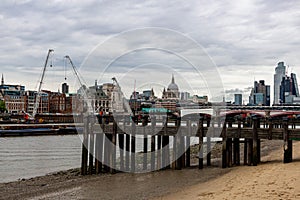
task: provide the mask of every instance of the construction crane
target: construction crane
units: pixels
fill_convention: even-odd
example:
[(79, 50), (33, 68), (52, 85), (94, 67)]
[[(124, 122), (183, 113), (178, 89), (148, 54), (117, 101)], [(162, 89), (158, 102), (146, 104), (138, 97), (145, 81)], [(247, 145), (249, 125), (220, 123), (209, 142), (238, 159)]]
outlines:
[[(66, 55), (64, 58), (69, 61), (70, 64), (76, 77), (79, 82), (80, 86), (81, 87), (84, 94), (82, 95), (85, 97), (87, 97), (86, 90), (85, 92), (84, 84), (83, 84), (79, 75), (79, 73), (76, 68), (71, 59), (70, 56)], [(92, 110), (94, 110), (93, 106), (94, 108), (94, 106), (92, 102), (91, 101)]]
[(112, 79), (114, 83), (115, 83), (118, 88), (118, 93), (120, 94), (118, 94), (121, 98), (121, 100), (123, 104), (125, 107), (125, 112), (129, 113), (132, 117), (133, 116), (132, 113), (132, 111), (128, 102), (125, 98), (120, 86), (116, 78), (114, 76)]
[(35, 118), (35, 116), (37, 112), (39, 106), (41, 95), (41, 90), (45, 74), (47, 65), (48, 65), (48, 61), (51, 53), (55, 51), (53, 49), (49, 49), (48, 52), (44, 66), (42, 73), (42, 74), (39, 84), (37, 94), (35, 101), (35, 104), (34, 105), (32, 117)]
[(81, 87), (83, 88), (83, 84), (80, 77), (79, 78), (79, 74), (77, 70), (70, 57), (71, 56), (66, 55), (64, 58), (68, 60), (72, 67), (74, 73), (79, 82)]

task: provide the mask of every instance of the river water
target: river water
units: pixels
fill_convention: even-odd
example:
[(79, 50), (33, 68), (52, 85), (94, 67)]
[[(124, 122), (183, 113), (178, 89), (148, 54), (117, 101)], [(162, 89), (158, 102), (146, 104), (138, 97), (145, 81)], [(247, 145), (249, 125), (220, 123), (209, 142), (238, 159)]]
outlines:
[[(0, 137), (0, 182), (6, 182), (15, 181), (19, 179), (36, 177), (59, 171), (75, 168), (79, 168), (81, 164), (81, 152), (82, 144), (79, 135), (57, 135), (53, 136), (37, 136), (15, 137)], [(143, 136), (137, 136), (136, 141), (136, 152), (142, 151), (143, 147)], [(198, 138), (191, 139), (191, 144), (198, 144)], [(148, 149), (150, 149), (150, 141), (151, 137), (149, 135), (148, 140)], [(170, 148), (172, 148), (173, 141), (171, 136), (170, 139)], [(117, 152), (117, 157), (119, 156), (119, 152)], [(207, 141), (205, 137), (204, 142)]]
[(0, 182), (6, 182), (13, 181), (24, 178), (29, 178), (37, 176), (41, 176), (49, 173), (74, 168), (80, 167), (81, 157), (81, 141), (78, 135), (65, 135), (63, 136), (36, 136), (32, 137), (28, 136), (24, 137), (0, 137)]

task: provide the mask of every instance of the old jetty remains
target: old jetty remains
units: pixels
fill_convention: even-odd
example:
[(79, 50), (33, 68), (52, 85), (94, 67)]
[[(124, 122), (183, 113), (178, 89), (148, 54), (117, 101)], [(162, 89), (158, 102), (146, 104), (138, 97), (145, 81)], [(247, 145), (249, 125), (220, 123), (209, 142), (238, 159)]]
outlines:
[[(196, 137), (199, 145), (198, 164), (199, 169), (203, 168), (205, 163), (204, 158), (206, 159), (206, 165), (211, 165), (211, 155), (212, 141), (217, 138), (222, 141), (221, 164), (222, 168), (230, 167), (240, 165), (242, 159), (244, 165), (251, 165), (255, 166), (260, 163), (261, 153), (261, 140), (282, 140), (284, 145), (284, 163), (292, 162), (292, 141), (300, 139), (300, 129), (295, 128), (300, 124), (300, 120), (296, 119), (282, 118), (275, 119), (261, 118), (256, 116), (244, 118), (239, 117), (213, 117), (205, 115), (196, 118), (192, 117), (187, 117), (172, 119), (166, 116), (152, 116), (150, 120), (144, 117), (139, 123), (130, 119), (123, 117), (119, 117), (103, 119), (98, 119), (94, 116), (84, 116), (84, 122), (81, 173), (82, 175), (106, 172), (114, 173), (118, 171), (135, 172), (150, 171), (170, 168), (175, 169), (180, 169), (190, 166), (191, 153), (190, 151), (191, 141)], [(142, 152), (137, 152), (136, 148), (137, 142), (138, 137), (142, 144)], [(204, 155), (204, 150), (209, 153)], [(243, 154), (243, 159), (239, 158)]]

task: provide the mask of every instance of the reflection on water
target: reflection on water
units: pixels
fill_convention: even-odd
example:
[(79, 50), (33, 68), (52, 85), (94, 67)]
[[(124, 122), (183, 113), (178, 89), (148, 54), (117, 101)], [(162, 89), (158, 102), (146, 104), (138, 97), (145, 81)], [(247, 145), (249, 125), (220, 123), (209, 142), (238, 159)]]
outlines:
[(24, 137), (12, 137), (6, 138), (0, 137), (0, 182), (14, 181), (21, 178), (27, 178), (44, 175), (48, 173), (80, 167), (81, 149), (81, 142), (78, 135), (68, 135), (64, 136), (46, 136)]

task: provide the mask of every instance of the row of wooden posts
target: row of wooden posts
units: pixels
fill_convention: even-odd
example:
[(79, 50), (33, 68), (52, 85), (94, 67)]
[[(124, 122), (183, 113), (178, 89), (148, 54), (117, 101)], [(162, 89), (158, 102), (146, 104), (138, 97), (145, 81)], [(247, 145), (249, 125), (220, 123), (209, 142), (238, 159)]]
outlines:
[[(257, 118), (245, 120), (230, 120), (224, 119), (223, 121), (218, 118), (214, 119), (201, 117), (197, 122), (188, 119), (186, 120), (178, 118), (174, 122), (175, 125), (168, 125), (169, 118), (163, 118), (161, 121), (152, 116), (150, 125), (148, 125), (147, 119), (143, 119), (142, 123), (138, 125), (130, 120), (119, 123), (117, 119), (110, 122), (98, 119), (93, 116), (85, 116), (84, 121), (81, 173), (82, 175), (107, 172), (114, 173), (118, 171), (134, 172), (153, 171), (163, 169), (180, 169), (191, 166), (191, 139), (196, 137), (199, 139), (198, 160), (198, 169), (204, 168), (204, 157), (206, 157), (206, 165), (210, 167), (211, 163), (212, 138), (222, 138), (222, 168), (237, 166), (241, 164), (241, 144), (243, 144), (243, 164), (256, 166), (261, 160), (261, 139), (278, 139), (283, 140), (285, 145), (284, 154), (284, 162), (292, 162), (292, 141), (289, 128), (287, 121), (263, 121)], [(136, 139), (139, 135), (143, 137), (143, 154), (136, 153)], [(187, 124), (183, 127), (181, 125), (183, 121)], [(293, 132), (294, 139), (298, 132)], [(204, 146), (207, 152), (204, 156)], [(204, 145), (204, 138), (206, 138), (206, 145)], [(150, 142), (150, 149), (148, 149), (148, 142)], [(291, 128), (296, 128), (295, 123)]]

